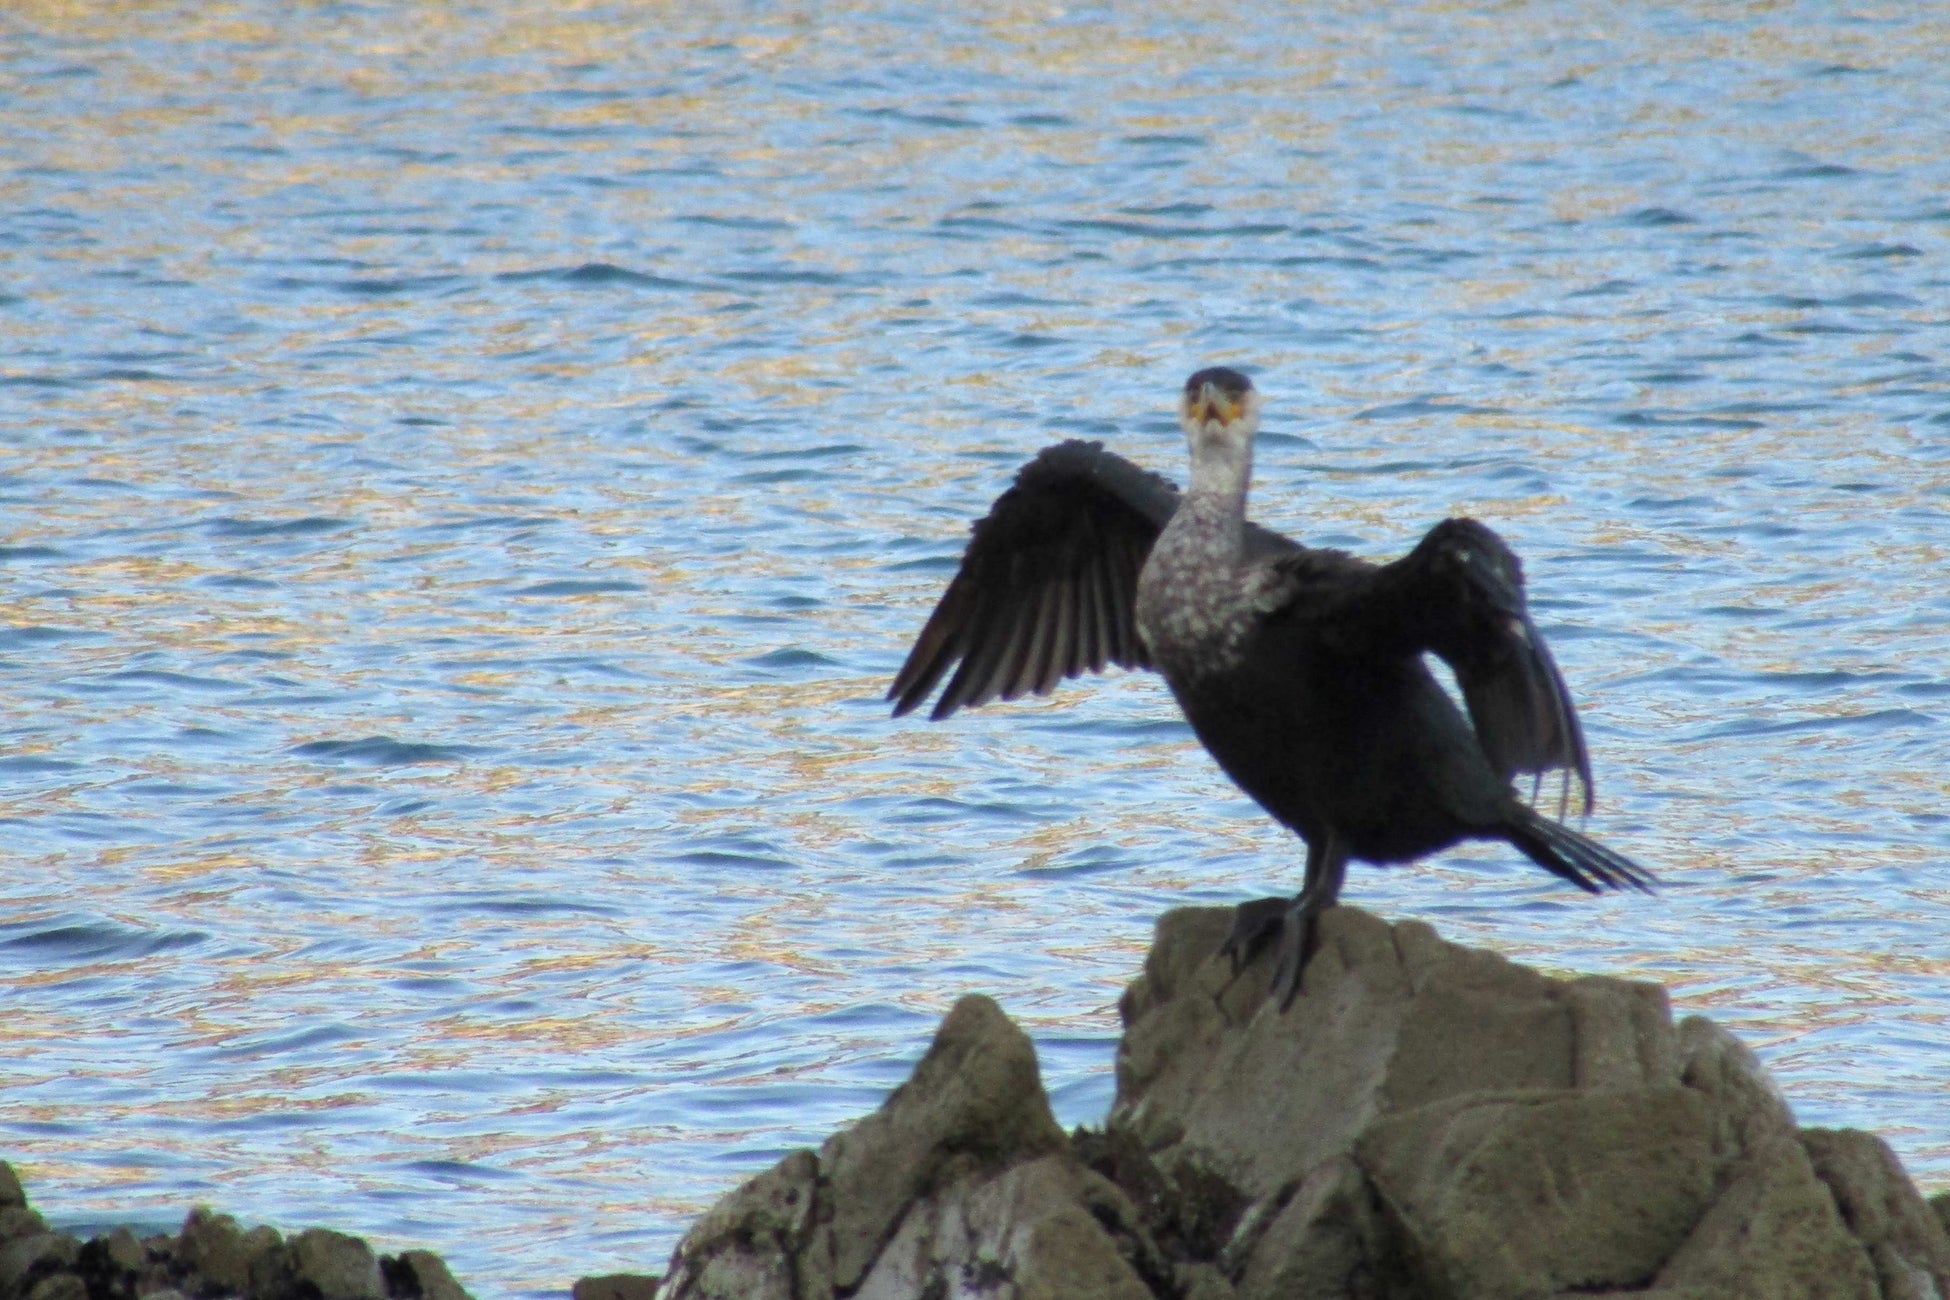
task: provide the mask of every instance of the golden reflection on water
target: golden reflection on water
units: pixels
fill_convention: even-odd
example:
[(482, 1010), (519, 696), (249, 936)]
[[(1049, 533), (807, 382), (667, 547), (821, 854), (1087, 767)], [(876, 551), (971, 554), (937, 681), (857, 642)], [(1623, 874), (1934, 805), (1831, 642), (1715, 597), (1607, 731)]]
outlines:
[[(1291, 886), (1301, 846), (1241, 801), (1181, 730), (1159, 685), (1125, 676), (939, 725), (887, 721), (876, 696), (946, 572), (893, 566), (948, 555), (1023, 455), (1079, 426), (1179, 478), (1171, 383), (1195, 357), (1253, 365), (1276, 398), (1258, 505), (1268, 523), (1396, 554), (1441, 510), (1476, 511), (1519, 537), (1595, 736), (1603, 814), (1591, 827), (1668, 875), (1659, 900), (1557, 900), (1496, 847), (1354, 879), (1355, 900), (1536, 961), (1666, 978), (1683, 1008), (1724, 1014), (1769, 1048), (1796, 1095), (1912, 1133), (1905, 1154), (1946, 1168), (1934, 1084), (1865, 1089), (1866, 1075), (1915, 1069), (1948, 959), (1900, 927), (1942, 910), (1938, 706), (1877, 679), (1928, 686), (1941, 639), (1890, 622), (1950, 551), (1931, 529), (1950, 471), (1892, 389), (1945, 390), (1933, 365), (1935, 227), (1912, 221), (1890, 270), (1833, 254), (1889, 236), (1878, 198), (1945, 157), (1937, 137), (1870, 114), (1808, 132), (1813, 68), (1936, 66), (1950, 29), (1926, 12), (1844, 25), (1781, 7), (1681, 5), (1671, 26), (1552, 6), (1258, 9), (1224, 24), (1190, 3), (1107, 17), (1006, 2), (931, 17), (878, 10), (514, 4), (474, 10), (173, 9), (27, 2), (12, 12), (95, 70), (92, 88), (38, 76), (7, 87), (17, 156), (49, 172), (0, 179), (9, 206), (68, 210), (88, 237), (8, 252), (49, 264), (0, 318), (7, 378), (53, 378), (6, 463), (34, 500), (0, 519), (6, 543), (63, 550), (46, 568), (0, 568), (4, 621), (90, 634), (18, 656), (31, 702), (6, 757), (63, 761), (0, 799), (20, 836), (15, 913), (114, 926), (102, 943), (202, 936), (139, 956), (27, 955), (8, 978), (9, 1120), (93, 1130), (20, 1139), (54, 1203), (181, 1205), (181, 1184), (364, 1215), (405, 1187), (501, 1287), (555, 1287), (653, 1216), (663, 1236), (724, 1182), (871, 1104), (966, 979), (995, 987), (1038, 1032), (1109, 1045), (1114, 1001), (1160, 907)], [(1783, 139), (1873, 176), (1809, 196), (1778, 180)], [(391, 1167), (424, 1157), (534, 1174), (459, 1193)], [(374, 738), (449, 748), (394, 765), (295, 750)], [(340, 519), (337, 532), (252, 536), (233, 525)], [(569, 285), (559, 275), (594, 263), (658, 282)], [(1895, 277), (1908, 297), (1858, 311), (1837, 302)], [(1795, 352), (1771, 370), (1735, 346), (1749, 332)], [(1905, 707), (1912, 730), (1867, 734), (1850, 724)], [(90, 277), (134, 268), (157, 282), (109, 294)], [(566, 592), (544, 584), (622, 579), (640, 590)], [(1648, 209), (1691, 220), (1667, 240)], [(280, 1138), (250, 1124), (312, 1116)]]

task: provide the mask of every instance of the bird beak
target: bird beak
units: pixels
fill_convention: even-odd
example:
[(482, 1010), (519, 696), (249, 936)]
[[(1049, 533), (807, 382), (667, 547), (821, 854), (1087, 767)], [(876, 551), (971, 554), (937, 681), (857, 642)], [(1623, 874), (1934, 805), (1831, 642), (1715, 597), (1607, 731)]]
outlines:
[(1238, 418), (1241, 408), (1239, 403), (1232, 401), (1212, 382), (1203, 383), (1198, 394), (1191, 403), (1191, 411), (1195, 421), (1202, 425), (1209, 419), (1216, 419), (1223, 425), (1229, 425)]

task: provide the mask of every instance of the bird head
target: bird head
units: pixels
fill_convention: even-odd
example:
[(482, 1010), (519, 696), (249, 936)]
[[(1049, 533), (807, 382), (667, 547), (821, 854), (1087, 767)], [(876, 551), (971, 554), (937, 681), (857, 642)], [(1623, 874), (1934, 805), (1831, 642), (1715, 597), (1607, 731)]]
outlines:
[(1258, 429), (1262, 399), (1247, 376), (1228, 367), (1212, 367), (1197, 371), (1186, 381), (1180, 403), (1181, 423), (1195, 456), (1203, 448), (1249, 449)]

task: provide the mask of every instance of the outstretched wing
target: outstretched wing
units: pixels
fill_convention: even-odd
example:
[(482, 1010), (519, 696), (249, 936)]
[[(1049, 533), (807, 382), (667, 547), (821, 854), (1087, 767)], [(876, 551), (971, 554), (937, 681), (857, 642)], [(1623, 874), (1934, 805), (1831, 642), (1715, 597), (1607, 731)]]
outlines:
[(1151, 666), (1136, 628), (1133, 608), (1139, 573), (1159, 534), (1178, 506), (1179, 494), (1171, 484), (1091, 442), (1073, 440), (1048, 447), (1021, 469), (986, 517), (976, 523), (959, 570), (934, 610), (887, 694), (898, 717), (920, 706), (950, 669), (960, 665), (929, 715), (937, 721), (964, 707), (1052, 690), (1059, 681), (1115, 663), (1127, 667)]
[(1503, 778), (1562, 769), (1578, 778), (1585, 813), (1593, 804), (1589, 756), (1568, 687), (1528, 613), (1520, 560), (1494, 531), (1476, 520), (1456, 517), (1437, 524), (1407, 557), (1378, 567), (1333, 551), (1299, 550), (1274, 562), (1277, 579), (1266, 601), (1271, 612), (1310, 616), (1327, 638), (1343, 640), (1350, 651), (1389, 648), (1405, 652), (1431, 651), (1450, 664), (1485, 756)]

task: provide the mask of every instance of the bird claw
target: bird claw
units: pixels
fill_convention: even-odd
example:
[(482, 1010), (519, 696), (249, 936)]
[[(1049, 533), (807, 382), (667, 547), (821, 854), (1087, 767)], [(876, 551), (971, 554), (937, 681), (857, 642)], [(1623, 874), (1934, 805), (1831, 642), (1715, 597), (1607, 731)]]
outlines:
[(1287, 905), (1280, 922), (1279, 947), (1270, 993), (1277, 1000), (1281, 1012), (1286, 1011), (1297, 997), (1305, 968), (1317, 951), (1319, 944), (1319, 911), (1303, 896)]
[(1293, 906), (1293, 900), (1282, 897), (1270, 897), (1239, 904), (1236, 910), (1235, 924), (1219, 950), (1219, 955), (1229, 958), (1231, 973), (1235, 978), (1265, 950), (1266, 946), (1280, 936), (1288, 912)]
[(1319, 947), (1319, 914), (1323, 909), (1304, 893), (1296, 898), (1266, 898), (1238, 904), (1234, 927), (1218, 952), (1229, 959), (1234, 979), (1271, 945), (1276, 945), (1276, 958), (1270, 992), (1284, 1012), (1297, 997), (1304, 969)]

